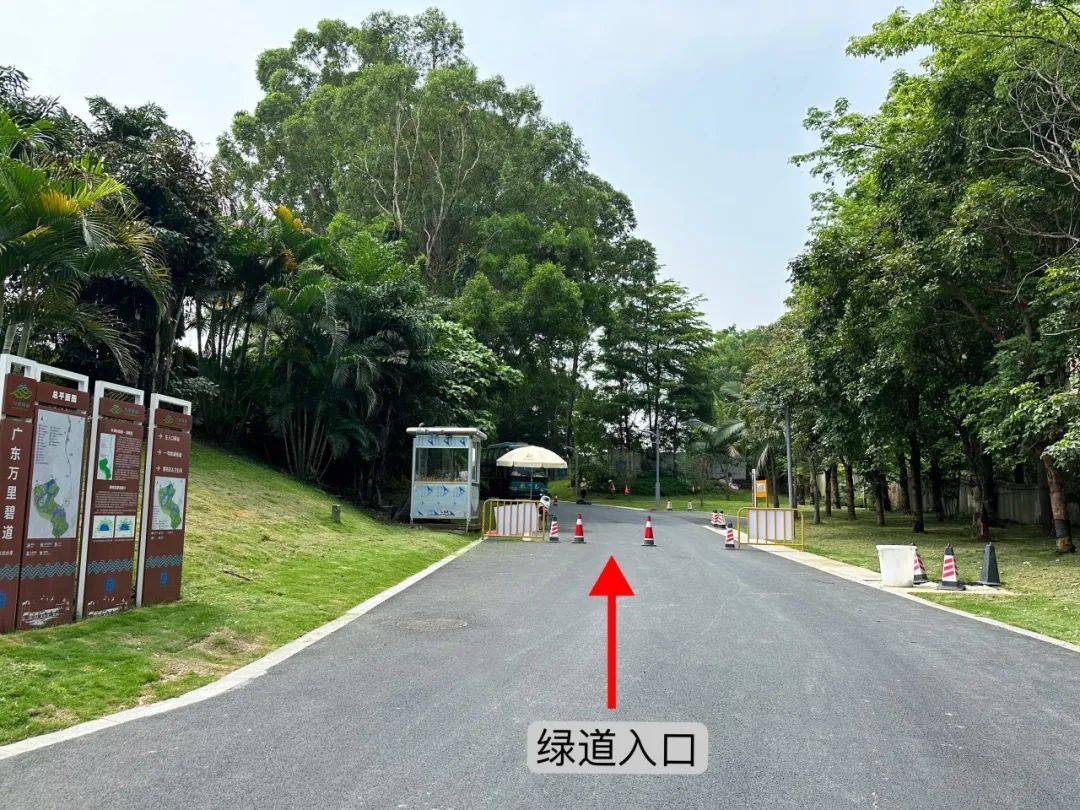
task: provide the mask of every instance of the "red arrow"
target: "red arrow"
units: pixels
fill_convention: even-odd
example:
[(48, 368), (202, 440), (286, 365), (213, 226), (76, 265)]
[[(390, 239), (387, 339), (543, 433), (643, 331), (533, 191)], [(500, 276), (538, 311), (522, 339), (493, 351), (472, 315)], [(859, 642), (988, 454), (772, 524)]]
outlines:
[(608, 681), (607, 708), (616, 709), (616, 597), (621, 596), (634, 596), (634, 593), (613, 556), (610, 557), (591, 590), (588, 596), (607, 596), (608, 629), (607, 646), (607, 677)]

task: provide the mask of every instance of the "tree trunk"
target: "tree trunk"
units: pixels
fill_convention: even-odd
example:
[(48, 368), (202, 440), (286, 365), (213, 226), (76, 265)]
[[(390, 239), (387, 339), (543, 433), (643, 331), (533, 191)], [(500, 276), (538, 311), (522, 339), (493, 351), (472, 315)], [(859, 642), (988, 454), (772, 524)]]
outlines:
[[(163, 362), (161, 391), (168, 392), (170, 383), (173, 363), (173, 357), (176, 350), (176, 336), (180, 333), (184, 311), (184, 304), (186, 288), (182, 285), (176, 299), (176, 308), (175, 317), (169, 312), (168, 317), (169, 330)], [(156, 375), (157, 369), (152, 372)], [(160, 322), (158, 328), (160, 329)]]
[(832, 472), (832, 468), (830, 464), (825, 471), (825, 512), (826, 516), (831, 518), (832, 514), (833, 487)]
[(982, 479), (984, 501), (989, 525), (996, 526), (1001, 526), (998, 494), (996, 486), (994, 465), (993, 460), (989, 454), (983, 453), (980, 460), (980, 475)]
[(883, 472), (879, 473), (882, 477), (879, 485), (881, 489), (881, 493), (880, 498), (882, 507), (886, 512), (890, 512), (893, 510), (893, 506), (889, 489), (887, 478)]
[(578, 378), (578, 373), (580, 358), (580, 350), (578, 346), (575, 346), (572, 360), (570, 393), (566, 417), (565, 445), (568, 450), (573, 449), (574, 437), (574, 430), (573, 417), (577, 394)]
[(1039, 500), (1039, 524), (1044, 534), (1048, 537), (1055, 537), (1052, 505), (1045, 465), (1041, 459), (1036, 459), (1036, 469)]
[(845, 473), (847, 512), (849, 520), (856, 520), (855, 497), (853, 471), (852, 465), (847, 461), (844, 461)]
[(911, 502), (913, 514), (913, 523), (912, 532), (917, 533), (925, 533), (923, 494), (921, 463), (921, 443), (916, 432), (912, 431), (909, 436), (909, 442), (911, 457)]
[(768, 459), (769, 482), (770, 494), (773, 508), (779, 508), (778, 477), (774, 455), (770, 451)]
[(879, 469), (871, 474), (872, 488), (875, 502), (878, 526), (885, 526), (885, 517), (887, 494), (886, 480), (884, 475)]
[(842, 508), (840, 485), (838, 472), (839, 464), (835, 462), (830, 467), (833, 480), (833, 488), (834, 506), (838, 509)]
[(900, 505), (901, 510), (906, 514), (911, 512), (911, 507), (908, 470), (907, 460), (902, 452), (897, 452), (897, 461), (899, 473)]
[(196, 335), (196, 356), (201, 359), (203, 356), (203, 320), (201, 303), (197, 297), (195, 299), (195, 313)]
[(930, 454), (930, 473), (933, 505), (937, 518), (938, 522), (945, 522), (946, 516), (944, 498), (944, 488), (943, 475), (938, 457), (936, 452), (932, 451)]
[(975, 490), (975, 506), (972, 517), (977, 536), (983, 539), (988, 539), (990, 518), (987, 504), (986, 485), (984, 479), (985, 469), (981, 460), (983, 455), (981, 443), (971, 430), (961, 425), (959, 430), (967, 467)]
[(1044, 454), (1042, 458), (1045, 469), (1050, 496), (1057, 553), (1069, 553), (1076, 551), (1071, 532), (1071, 524), (1068, 513), (1063, 474), (1050, 456)]
[(820, 493), (817, 483), (817, 469), (812, 459), (809, 464), (810, 468), (810, 479), (811, 495), (814, 508), (814, 525), (822, 524), (821, 515)]

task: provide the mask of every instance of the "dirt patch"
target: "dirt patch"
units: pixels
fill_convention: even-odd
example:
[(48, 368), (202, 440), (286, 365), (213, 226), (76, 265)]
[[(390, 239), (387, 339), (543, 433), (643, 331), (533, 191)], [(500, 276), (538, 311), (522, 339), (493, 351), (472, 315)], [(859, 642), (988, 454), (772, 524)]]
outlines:
[(45, 704), (28, 709), (27, 716), (37, 722), (48, 725), (69, 726), (79, 722), (79, 717), (70, 709), (58, 707), (52, 704)]
[(262, 640), (255, 638), (245, 638), (228, 629), (222, 628), (183, 649), (182, 657), (158, 657), (155, 662), (156, 679), (144, 685), (135, 705), (145, 705), (159, 700), (158, 691), (162, 685), (178, 680), (192, 677), (211, 680), (218, 678), (235, 668), (237, 658), (251, 658), (262, 646)]
[(198, 658), (161, 658), (157, 670), (157, 679), (144, 685), (135, 704), (139, 706), (156, 702), (161, 699), (154, 691), (163, 684), (191, 676), (214, 679), (228, 672), (232, 667), (225, 664), (217, 663)]
[(261, 639), (255, 638), (243, 637), (228, 629), (223, 628), (215, 631), (194, 644), (190, 645), (189, 650), (214, 658), (235, 658), (239, 656), (250, 655), (258, 650), (262, 645)]

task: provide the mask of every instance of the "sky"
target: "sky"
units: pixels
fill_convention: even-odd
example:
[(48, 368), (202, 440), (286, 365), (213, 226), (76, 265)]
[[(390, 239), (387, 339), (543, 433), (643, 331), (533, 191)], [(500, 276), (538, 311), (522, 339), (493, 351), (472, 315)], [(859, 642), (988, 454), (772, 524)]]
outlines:
[[(654, 243), (664, 272), (706, 299), (702, 306), (712, 326), (749, 328), (774, 321), (783, 311), (788, 290), (787, 264), (806, 243), (810, 195), (819, 185), (805, 170), (789, 165), (789, 156), (812, 149), (817, 141), (801, 127), (807, 109), (846, 96), (857, 110), (871, 111), (883, 100), (893, 71), (917, 64), (846, 58), (845, 44), (894, 9), (898, 0), (759, 0), (755, 2), (675, 0), (561, 0), (502, 2), (491, 0), (445, 0), (437, 5), (463, 28), (467, 55), (483, 75), (500, 73), (511, 86), (534, 85), (550, 118), (569, 122), (588, 150), (593, 170), (632, 198), (638, 220), (638, 234)], [(173, 125), (189, 130), (209, 155), (236, 111), (252, 109), (261, 95), (253, 74), (256, 56), (266, 48), (286, 46), (298, 28), (312, 28), (322, 18), (340, 18), (357, 25), (375, 9), (416, 14), (432, 1), (262, 0), (246, 3), (223, 0), (57, 0), (47, 3), (21, 3), (16, 14), (6, 14), (0, 64), (13, 64), (30, 75), (32, 92), (57, 97), (71, 111), (84, 116), (86, 96), (102, 95), (118, 106), (155, 101), (167, 111)], [(905, 3), (910, 12), (926, 8), (930, 0)]]

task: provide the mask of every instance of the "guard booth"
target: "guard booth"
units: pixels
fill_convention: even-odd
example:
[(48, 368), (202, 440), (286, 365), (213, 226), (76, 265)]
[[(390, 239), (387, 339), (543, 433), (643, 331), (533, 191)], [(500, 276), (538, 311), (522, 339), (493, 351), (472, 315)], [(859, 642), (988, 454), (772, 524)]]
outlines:
[(443, 520), (450, 521), (465, 521), (466, 529), (480, 517), (480, 449), (487, 436), (477, 428), (451, 427), (413, 427), (406, 430), (413, 439), (410, 522)]

